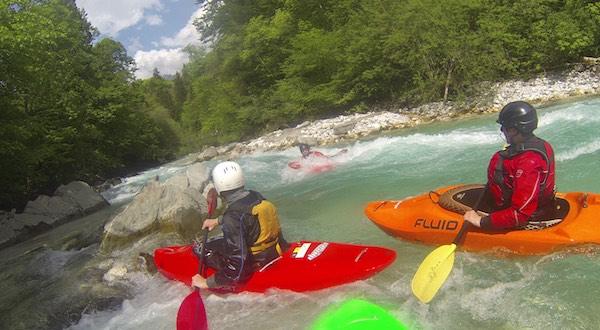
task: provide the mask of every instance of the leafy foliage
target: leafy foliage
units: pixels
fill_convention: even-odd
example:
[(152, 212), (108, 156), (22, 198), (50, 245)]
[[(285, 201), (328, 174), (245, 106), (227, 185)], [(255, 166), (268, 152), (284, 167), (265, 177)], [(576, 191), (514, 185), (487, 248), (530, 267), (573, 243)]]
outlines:
[(93, 182), (102, 176), (118, 174), (130, 168), (163, 161), (174, 155), (172, 137), (167, 138), (169, 131), (153, 118), (144, 113), (144, 98), (133, 78), (133, 61), (120, 43), (107, 39), (91, 44), (96, 32), (85, 19), (85, 14), (68, 2), (56, 0), (0, 0), (0, 106), (2, 110), (0, 114), (0, 159), (1, 165), (0, 184), (3, 188), (0, 197), (0, 208), (22, 207), (27, 200), (40, 193), (50, 193), (60, 184), (77, 179)]
[(495, 81), (563, 68), (585, 56), (599, 56), (600, 5), (595, 1), (531, 0), (502, 1), (482, 0), (402, 0), (307, 0), (263, 1), (199, 1), (206, 5), (207, 15), (197, 21), (197, 26), (205, 38), (213, 41), (212, 50), (200, 57), (194, 58), (188, 68), (201, 68), (191, 81), (190, 99), (182, 115), (184, 128), (204, 144), (229, 142), (257, 134), (263, 129), (279, 128), (307, 119), (364, 109), (367, 104), (390, 102), (412, 105), (434, 101), (461, 100), (477, 93), (482, 81)]

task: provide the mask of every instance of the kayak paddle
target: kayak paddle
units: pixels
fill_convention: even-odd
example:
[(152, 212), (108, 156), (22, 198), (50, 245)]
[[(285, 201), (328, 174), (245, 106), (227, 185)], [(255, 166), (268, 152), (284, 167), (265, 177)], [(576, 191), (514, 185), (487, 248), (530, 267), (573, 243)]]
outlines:
[[(183, 301), (180, 306), (177, 314), (176, 329), (179, 330), (208, 330), (208, 325), (206, 313), (202, 298), (199, 289), (195, 288)], [(199, 253), (200, 257), (199, 264), (199, 274), (205, 277), (205, 256), (204, 251), (209, 229), (204, 229)], [(207, 199), (208, 219), (212, 216), (217, 204), (217, 193), (214, 187), (207, 194)]]
[[(427, 303), (431, 301), (437, 292), (444, 283), (453, 267), (455, 252), (457, 245), (461, 242), (464, 235), (471, 224), (467, 221), (464, 221), (456, 237), (450, 245), (444, 245), (437, 248), (428, 255), (423, 261), (419, 267), (412, 280), (411, 287), (413, 294), (423, 303)], [(477, 211), (485, 193), (487, 192), (487, 185), (472, 210)]]

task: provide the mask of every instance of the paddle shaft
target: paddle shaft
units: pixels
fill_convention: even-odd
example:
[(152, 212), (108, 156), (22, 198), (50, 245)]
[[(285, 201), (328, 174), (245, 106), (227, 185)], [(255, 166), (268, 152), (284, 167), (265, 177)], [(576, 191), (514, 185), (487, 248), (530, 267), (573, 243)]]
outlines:
[[(206, 277), (205, 270), (206, 270), (205, 263), (205, 247), (208, 236), (208, 228), (203, 228), (203, 235), (201, 245), (199, 252), (200, 256), (199, 265), (199, 270), (198, 272), (201, 276)], [(213, 187), (207, 194), (207, 218), (211, 218), (216, 208), (217, 201), (216, 203), (217, 193)]]
[[(208, 322), (206, 316), (206, 311), (200, 293), (200, 289), (196, 287), (181, 303), (177, 313), (176, 326), (177, 330), (208, 330)], [(199, 266), (198, 273), (205, 278), (205, 247), (208, 235), (208, 230), (206, 227), (203, 231), (203, 236), (199, 252)], [(207, 194), (207, 219), (212, 216), (217, 204), (217, 192), (213, 187)]]
[[(200, 257), (199, 264), (199, 268), (198, 272), (201, 276), (206, 277), (205, 272), (206, 269), (205, 264), (205, 247), (208, 235), (208, 229), (204, 228), (206, 229), (203, 229), (203, 235), (201, 244), (199, 252)], [(209, 212), (210, 213), (210, 209)], [(209, 215), (210, 218), (210, 214)]]
[[(453, 241), (453, 244), (457, 245), (461, 242), (463, 237), (468, 230), (468, 229), (471, 225), (471, 223), (467, 221), (464, 221), (459, 232)], [(482, 201), (484, 197), (487, 192), (488, 185), (486, 183), (483, 190), (481, 195), (480, 195), (473, 208), (473, 211), (477, 212)]]

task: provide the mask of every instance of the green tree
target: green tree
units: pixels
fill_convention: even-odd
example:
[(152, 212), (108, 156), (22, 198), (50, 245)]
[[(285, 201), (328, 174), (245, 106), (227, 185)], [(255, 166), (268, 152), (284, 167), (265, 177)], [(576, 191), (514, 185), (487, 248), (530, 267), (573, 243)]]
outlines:
[(54, 0), (0, 0), (0, 107), (0, 161), (3, 169), (0, 175), (0, 183), (3, 187), (0, 197), (0, 208), (22, 207), (26, 201), (41, 193), (52, 193), (58, 185), (77, 179), (92, 182), (97, 177), (125, 171), (133, 166), (142, 166), (172, 158), (179, 142), (171, 127), (164, 125), (146, 113), (143, 95), (133, 76), (133, 62), (121, 44), (108, 39), (92, 44), (95, 31), (85, 18), (85, 13), (78, 11), (70, 1)]
[(174, 109), (174, 116), (173, 116), (175, 120), (179, 120), (185, 102), (188, 94), (187, 89), (186, 83), (183, 78), (178, 71), (175, 75), (173, 82), (173, 87)]
[(176, 102), (174, 101), (173, 88), (173, 82), (165, 79), (159, 75), (155, 75), (148, 79), (144, 80), (142, 84), (143, 86), (145, 95), (149, 102), (158, 104), (166, 110), (172, 118), (176, 119), (179, 115), (176, 106)]
[[(90, 86), (81, 78), (89, 76), (89, 50), (94, 31), (88, 23), (82, 19), (81, 13), (59, 1), (29, 1), (25, 0), (11, 1), (1, 0), (0, 5), (0, 47), (1, 51), (0, 68), (2, 79), (1, 89), (2, 109), (2, 128), (4, 145), (0, 152), (3, 170), (1, 183), (3, 187), (2, 206), (6, 207), (21, 203), (32, 194), (61, 182), (64, 177), (59, 159), (72, 164), (73, 139), (82, 122), (81, 104), (85, 104), (90, 97)], [(47, 175), (55, 172), (59, 175)], [(68, 128), (63, 123), (69, 123)]]

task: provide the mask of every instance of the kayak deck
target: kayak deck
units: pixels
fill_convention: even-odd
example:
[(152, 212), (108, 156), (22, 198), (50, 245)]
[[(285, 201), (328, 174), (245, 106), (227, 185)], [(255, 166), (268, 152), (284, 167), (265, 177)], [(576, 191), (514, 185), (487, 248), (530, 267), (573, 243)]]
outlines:
[[(275, 288), (300, 292), (317, 290), (368, 278), (372, 276), (385, 268), (395, 260), (396, 252), (386, 248), (380, 247), (328, 242), (312, 242), (302, 241), (290, 243), (290, 248), (281, 256), (254, 273), (248, 282), (239, 287), (239, 291), (263, 292), (270, 288)], [(198, 261), (192, 250), (191, 245), (160, 248), (154, 251), (154, 260), (158, 270), (168, 278), (180, 281), (190, 285), (192, 276), (198, 272)], [(215, 270), (208, 268), (208, 275), (212, 274)]]
[[(596, 229), (600, 220), (600, 195), (580, 192), (570, 192), (568, 193), (557, 193), (557, 198), (563, 199), (568, 207), (568, 213), (560, 223), (544, 229), (532, 230), (516, 230), (496, 232), (486, 232), (478, 228), (471, 227), (465, 236), (461, 247), (468, 251), (502, 250), (512, 253), (525, 255), (532, 254), (544, 254), (552, 251), (570, 246), (589, 244), (600, 244), (600, 231)], [(365, 213), (367, 217), (386, 233), (397, 238), (434, 245), (450, 244), (457, 234), (463, 224), (463, 219), (461, 214), (441, 207), (434, 198), (459, 186), (451, 186), (438, 189), (432, 193), (424, 194), (402, 200), (371, 201), (365, 208)]]

